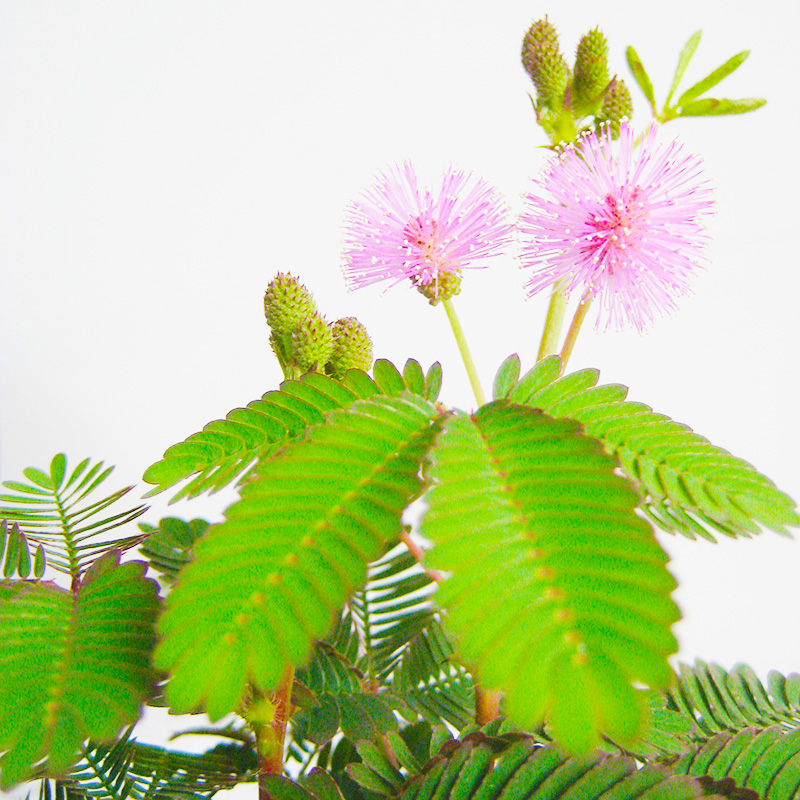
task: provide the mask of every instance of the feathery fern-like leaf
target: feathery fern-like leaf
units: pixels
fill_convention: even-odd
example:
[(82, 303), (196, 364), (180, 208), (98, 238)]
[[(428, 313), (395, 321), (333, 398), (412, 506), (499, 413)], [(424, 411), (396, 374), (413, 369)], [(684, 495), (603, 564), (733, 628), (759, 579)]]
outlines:
[(475, 666), (483, 686), (503, 688), (509, 717), (524, 726), (535, 726), (547, 715), (557, 739), (570, 750), (586, 751), (596, 744), (600, 731), (623, 743), (633, 741), (641, 731), (644, 717), (641, 696), (631, 685), (636, 680), (652, 687), (666, 687), (672, 675), (665, 659), (677, 646), (669, 628), (679, 615), (668, 594), (676, 584), (666, 568), (667, 559), (647, 523), (635, 514), (636, 498), (596, 440), (584, 436), (576, 422), (552, 419), (530, 408), (494, 402), (470, 417), (462, 415), (447, 421), (431, 453), (436, 484), (427, 494), (429, 508), (422, 522), (422, 535), (435, 544), (425, 562), (452, 575), (438, 587), (437, 600), (446, 611), (445, 621), (465, 662)]
[(472, 679), (462, 666), (448, 663), (454, 649), (441, 624), (441, 613), (431, 599), (435, 584), (403, 544), (369, 566), (367, 583), (349, 600), (353, 618), (359, 633), (363, 655), (359, 662), (368, 679), (388, 688), (414, 712), (433, 723), (443, 719), (460, 728), (474, 717), (474, 696)]
[(242, 499), (227, 510), (225, 523), (211, 528), (195, 545), (194, 560), (182, 570), (159, 624), (164, 638), (154, 654), (157, 666), (173, 671), (167, 692), (176, 710), (189, 710), (203, 703), (213, 720), (239, 707), (249, 680), (266, 692), (274, 688), (286, 668), (307, 662), (314, 642), (327, 634), (349, 595), (365, 579), (367, 563), (378, 556), (400, 533), (400, 514), (420, 486), (418, 470), (437, 428), (435, 406), (417, 395), (402, 393), (396, 397), (375, 396), (330, 415), (301, 442), (286, 448), (281, 456), (259, 467), (260, 477), (243, 488)]
[[(93, 493), (111, 474), (113, 467), (103, 468), (103, 462), (92, 465), (87, 458), (68, 474), (66, 457), (60, 453), (52, 459), (49, 474), (36, 468), (27, 468), (23, 472), (28, 481), (7, 481), (2, 484), (12, 493), (0, 494), (0, 519), (12, 524), (11, 536), (16, 525), (23, 534), (17, 548), (18, 572), (30, 574), (30, 565), (23, 564), (22, 559), (30, 561), (26, 544), (35, 549), (33, 572), (36, 577), (43, 575), (45, 564), (77, 581), (93, 562), (113, 547), (121, 552), (139, 544), (144, 538), (142, 534), (115, 538), (109, 535), (115, 529), (132, 521), (145, 512), (146, 506), (142, 505), (104, 517), (101, 513), (126, 495), (134, 487), (128, 487), (95, 501)], [(7, 546), (4, 576), (9, 577), (14, 572)]]
[[(559, 358), (554, 356), (540, 362), (511, 388), (501, 384), (502, 398), (543, 410), (552, 417), (574, 419), (582, 424), (586, 433), (602, 441), (606, 451), (617, 459), (620, 466), (639, 488), (642, 495), (641, 507), (655, 525), (668, 532), (676, 532), (693, 539), (699, 536), (714, 541), (716, 532), (731, 536), (746, 536), (757, 533), (760, 525), (780, 533), (787, 533), (786, 526), (800, 526), (794, 501), (746, 462), (713, 445), (686, 426), (654, 412), (646, 405), (625, 400), (628, 388), (618, 385), (597, 385), (599, 371), (587, 369), (559, 378)], [(501, 373), (508, 373), (509, 367), (501, 367)]]
[(744, 664), (738, 664), (729, 672), (715, 664), (708, 664), (698, 659), (693, 667), (681, 663), (673, 686), (666, 693), (666, 708), (676, 711), (693, 723), (692, 740), (701, 741), (722, 732), (737, 732), (746, 728), (779, 726), (789, 731), (800, 727), (800, 674), (794, 673), (785, 677), (777, 671), (770, 671), (766, 688), (751, 668)]
[(374, 693), (373, 687), (364, 684), (361, 673), (351, 664), (349, 660), (326, 643), (322, 642), (316, 645), (314, 656), (306, 666), (297, 670), (295, 678), (295, 693), (300, 688), (313, 694), (313, 701), (304, 703), (304, 707), (292, 719), (292, 733), (296, 739), (309, 741), (317, 745), (322, 745), (328, 742), (340, 731), (354, 743), (366, 738), (371, 739), (397, 726), (392, 712), (398, 701), (389, 695)]
[(21, 581), (0, 583), (0, 713), (0, 777), (0, 785), (7, 787), (26, 779), (33, 764), (48, 757), (48, 774), (57, 774), (76, 761), (81, 743), (89, 737), (103, 742), (115, 737), (123, 726), (135, 720), (153, 682), (149, 656), (155, 643), (155, 618), (159, 603), (155, 581), (144, 578), (145, 563), (134, 561), (119, 565), (119, 552), (113, 551), (100, 558), (83, 575), (79, 586), (72, 593), (46, 582)]
[(405, 778), (379, 751), (371, 752), (365, 747), (358, 748), (363, 763), (350, 765), (347, 770), (362, 786), (380, 796), (409, 800), (515, 800), (635, 800), (685, 800), (706, 795), (700, 782), (688, 776), (676, 774), (661, 766), (649, 765), (639, 769), (632, 758), (599, 753), (578, 757), (568, 757), (555, 744), (542, 745), (533, 737), (520, 734), (489, 736), (480, 731), (445, 744), (419, 773)]
[(421, 382), (422, 371), (417, 361), (409, 359), (404, 369), (409, 381), (388, 361), (378, 358), (373, 369), (375, 380), (360, 370), (350, 370), (342, 382), (312, 371), (297, 381), (291, 380), (282, 383), (279, 391), (271, 391), (246, 406), (230, 411), (224, 420), (213, 421), (184, 441), (168, 448), (162, 459), (149, 467), (143, 477), (144, 482), (156, 485), (145, 496), (155, 495), (193, 476), (170, 500), (195, 497), (207, 491), (213, 492), (244, 478), (255, 462), (275, 455), (285, 444), (301, 438), (311, 425), (320, 423), (330, 412), (348, 407), (355, 401), (381, 394), (392, 396), (402, 391), (411, 391), (435, 402), (441, 382), (441, 368), (436, 363)]
[(706, 776), (715, 781), (731, 781), (738, 787), (751, 790), (756, 800), (800, 800), (800, 728), (788, 732), (777, 725), (764, 730), (745, 728), (735, 734), (720, 733), (701, 745), (691, 749), (668, 766), (673, 772), (696, 777)]
[(128, 728), (118, 740), (109, 745), (99, 745), (90, 741), (84, 746), (82, 757), (69, 774), (60, 778), (56, 784), (67, 800), (127, 800), (148, 800), (152, 798), (180, 797), (185, 800), (199, 800), (207, 798), (217, 791), (232, 788), (242, 781), (255, 781), (258, 763), (254, 747), (237, 744), (221, 744), (202, 754), (184, 753), (138, 742), (131, 738), (132, 728)]

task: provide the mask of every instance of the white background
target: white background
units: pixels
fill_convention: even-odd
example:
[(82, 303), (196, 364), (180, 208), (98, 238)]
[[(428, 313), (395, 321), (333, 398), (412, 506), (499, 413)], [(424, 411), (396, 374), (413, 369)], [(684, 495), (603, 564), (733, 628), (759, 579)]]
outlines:
[[(796, 38), (800, 13), (796, 5), (776, 2), (569, 2), (390, 0), (281, 2), (116, 1), (56, 3), (2, 0), (0, 15), (0, 478), (15, 479), (26, 465), (47, 466), (53, 454), (65, 451), (73, 465), (87, 455), (118, 465), (117, 484), (132, 483), (170, 445), (276, 386), (282, 377), (269, 349), (261, 305), (265, 286), (277, 270), (291, 270), (309, 284), (328, 319), (355, 314), (369, 327), (379, 357), (444, 363), (444, 401), (467, 408), (472, 398), (444, 313), (402, 287), (347, 293), (339, 270), (343, 207), (387, 164), (411, 157), (424, 176), (435, 177), (450, 161), (473, 170), (501, 189), (514, 209), (546, 155), (527, 95), (533, 89), (519, 62), (519, 45), (529, 23), (548, 12), (571, 62), (579, 36), (598, 23), (610, 41), (611, 68), (629, 81), (640, 126), (647, 122), (646, 103), (628, 75), (623, 52), (629, 43), (637, 48), (663, 101), (681, 45), (699, 27), (705, 34), (686, 77), (687, 86), (740, 50), (752, 48), (751, 59), (713, 93), (722, 97), (767, 96), (769, 104), (751, 115), (672, 122), (668, 129), (703, 157), (718, 191), (710, 270), (700, 275), (678, 316), (658, 322), (648, 334), (596, 332), (590, 324), (580, 338), (570, 366), (601, 368), (603, 381), (629, 384), (632, 397), (672, 416), (757, 466), (793, 496), (799, 497), (796, 355), (800, 274), (796, 245), (799, 173)], [(800, 670), (798, 623), (800, 555), (797, 542), (767, 532), (753, 540), (712, 544), (662, 537), (681, 585), (676, 597), (685, 618), (676, 628), (684, 661), (700, 656), (728, 668), (744, 659), (760, 672)], [(522, 276), (511, 257), (490, 270), (467, 273), (457, 306), (486, 386), (503, 357), (516, 350), (528, 369), (536, 353), (547, 298), (524, 301)], [(218, 519), (230, 495), (171, 507), (169, 513)], [(146, 519), (155, 522), (167, 509), (158, 500)], [(153, 741), (165, 723), (156, 721), (142, 735)]]

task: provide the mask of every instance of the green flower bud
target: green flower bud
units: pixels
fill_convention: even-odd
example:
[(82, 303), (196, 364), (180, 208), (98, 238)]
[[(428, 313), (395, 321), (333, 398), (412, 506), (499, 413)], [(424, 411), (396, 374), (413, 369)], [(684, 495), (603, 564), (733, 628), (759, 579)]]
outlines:
[(266, 319), (276, 340), (282, 340), (286, 334), (290, 334), (299, 323), (317, 314), (317, 309), (312, 296), (308, 289), (289, 273), (279, 272), (269, 284), (264, 297), (264, 308)]
[(609, 81), (607, 61), (608, 47), (605, 36), (596, 28), (582, 37), (577, 48), (573, 84), (573, 92), (572, 99), (576, 106), (584, 106), (600, 98)]
[(337, 320), (331, 327), (334, 345), (326, 370), (330, 374), (337, 379), (343, 379), (349, 369), (359, 369), (366, 372), (372, 367), (373, 353), (373, 345), (364, 325), (354, 317), (347, 317)]
[(431, 305), (435, 305), (444, 300), (449, 299), (460, 292), (462, 278), (459, 270), (452, 272), (439, 272), (436, 279), (427, 283), (421, 283), (415, 282), (417, 290), (425, 297), (426, 297)]
[(546, 18), (535, 22), (524, 37), (522, 49), (522, 62), (526, 71), (530, 76), (536, 88), (538, 102), (556, 111), (563, 105), (564, 96), (570, 77), (570, 71), (559, 50), (558, 39), (555, 29)]
[(595, 125), (598, 131), (608, 125), (612, 132), (612, 138), (615, 139), (619, 137), (620, 123), (623, 119), (629, 119), (633, 110), (632, 97), (623, 80), (614, 78), (608, 86), (599, 111), (595, 118)]
[(328, 361), (334, 348), (334, 339), (332, 330), (326, 321), (317, 313), (297, 324), (291, 336), (293, 352), (293, 359), (300, 373), (304, 373), (313, 370), (320, 371)]

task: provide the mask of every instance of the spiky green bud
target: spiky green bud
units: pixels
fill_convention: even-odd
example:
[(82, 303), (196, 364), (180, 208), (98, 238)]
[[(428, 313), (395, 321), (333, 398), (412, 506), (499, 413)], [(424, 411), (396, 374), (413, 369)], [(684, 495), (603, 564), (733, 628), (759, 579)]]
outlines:
[(620, 121), (630, 118), (633, 110), (632, 97), (623, 80), (614, 78), (609, 85), (602, 102), (600, 110), (595, 119), (595, 124), (598, 130), (608, 125), (612, 132), (612, 138), (618, 138), (620, 129)]
[(268, 285), (264, 298), (264, 306), (265, 316), (275, 339), (282, 340), (286, 334), (290, 334), (299, 323), (317, 314), (317, 309), (310, 291), (293, 276), (289, 273), (279, 272)]
[(545, 18), (533, 24), (524, 37), (522, 49), (522, 64), (536, 86), (538, 103), (557, 111), (563, 104), (565, 92), (570, 78), (570, 71), (559, 50), (558, 39), (555, 27)]
[(415, 283), (417, 290), (425, 297), (426, 297), (431, 305), (435, 305), (442, 301), (447, 300), (454, 296), (460, 292), (462, 278), (459, 270), (452, 272), (440, 272), (435, 280), (425, 283)]
[(337, 320), (331, 327), (334, 345), (327, 367), (327, 372), (337, 379), (343, 379), (349, 369), (359, 369), (366, 372), (372, 367), (373, 353), (372, 341), (362, 323), (354, 317), (347, 317)]
[(293, 358), (299, 372), (303, 373), (313, 370), (320, 371), (329, 360), (334, 349), (334, 337), (330, 326), (320, 315), (315, 314), (298, 323), (291, 335), (293, 354)]
[(573, 81), (573, 103), (578, 107), (585, 106), (598, 99), (609, 82), (609, 78), (607, 61), (608, 45), (605, 36), (596, 28), (581, 38), (577, 48)]

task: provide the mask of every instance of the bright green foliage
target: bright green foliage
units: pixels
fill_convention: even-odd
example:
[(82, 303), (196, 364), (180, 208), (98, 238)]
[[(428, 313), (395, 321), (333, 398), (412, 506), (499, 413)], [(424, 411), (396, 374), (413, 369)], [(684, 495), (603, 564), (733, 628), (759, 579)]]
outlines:
[[(397, 727), (392, 711), (398, 701), (387, 694), (374, 694), (361, 678), (361, 673), (352, 666), (348, 659), (326, 644), (317, 644), (313, 657), (307, 666), (296, 671), (295, 690), (301, 696), (293, 701), (303, 709), (292, 720), (293, 737), (320, 745), (327, 743), (340, 731), (353, 742), (373, 738)], [(314, 698), (308, 699), (307, 692), (311, 692)]]
[(697, 48), (701, 38), (701, 31), (697, 30), (689, 39), (681, 50), (671, 86), (665, 102), (665, 107), (669, 107), (669, 105)]
[(30, 547), (27, 537), (21, 531), (16, 521), (9, 527), (6, 519), (1, 519), (0, 524), (0, 562), (2, 566), (2, 574), (5, 579), (16, 575), (21, 578), (28, 578), (33, 570), (34, 577), (39, 578), (43, 576), (46, 565), (46, 558), (42, 544), (37, 545), (33, 559), (31, 557)]
[(759, 524), (781, 533), (786, 533), (786, 526), (800, 524), (794, 501), (746, 462), (713, 445), (686, 426), (654, 412), (644, 404), (626, 401), (627, 388), (619, 385), (597, 386), (598, 370), (584, 370), (559, 378), (559, 359), (554, 356), (540, 362), (503, 395), (513, 401), (541, 409), (552, 417), (574, 419), (582, 424), (586, 433), (602, 441), (607, 453), (614, 456), (625, 473), (633, 480), (641, 494), (640, 507), (660, 529), (694, 538), (698, 536), (714, 541), (713, 531), (733, 536), (747, 536), (759, 532)]
[(408, 777), (394, 768), (380, 753), (359, 747), (364, 764), (353, 764), (347, 769), (361, 785), (380, 795), (405, 800), (518, 800), (638, 800), (685, 800), (705, 795), (701, 783), (693, 778), (674, 774), (667, 768), (651, 765), (639, 769), (632, 758), (599, 752), (581, 757), (569, 757), (553, 744), (542, 745), (532, 736), (521, 734), (488, 735), (480, 730), (447, 743), (417, 772)]
[(735, 734), (721, 733), (701, 745), (685, 753), (669, 766), (674, 772), (695, 777), (709, 776), (702, 781), (710, 786), (712, 780), (723, 784), (732, 782), (738, 787), (752, 790), (756, 795), (739, 794), (745, 800), (797, 800), (800, 796), (800, 728), (787, 733), (778, 726), (765, 729), (747, 728)]
[(658, 113), (652, 83), (636, 51), (630, 46), (626, 53), (629, 66), (640, 88), (645, 95), (651, 107), (654, 117), (662, 123), (680, 117), (715, 116), (745, 113), (761, 107), (767, 102), (762, 98), (746, 98), (737, 100), (708, 98), (697, 99), (741, 66), (749, 55), (749, 51), (744, 51), (732, 57), (715, 70), (683, 92), (673, 105), (673, 97), (700, 42), (701, 32), (697, 31), (690, 38), (681, 50), (673, 80), (662, 110)]
[(364, 655), (357, 663), (369, 680), (387, 686), (397, 696), (402, 698), (414, 714), (436, 723), (443, 719), (457, 727), (462, 727), (474, 717), (474, 689), (471, 677), (462, 666), (449, 662), (454, 650), (441, 625), (441, 614), (431, 600), (434, 584), (430, 576), (423, 572), (412, 555), (403, 546), (370, 566), (367, 582), (362, 590), (356, 592), (350, 600), (350, 609)]
[(656, 103), (652, 84), (651, 80), (634, 48), (630, 45), (626, 50), (626, 56), (629, 67), (636, 81), (649, 103), (654, 114), (656, 114)]
[[(279, 391), (271, 391), (242, 408), (234, 409), (223, 419), (209, 423), (202, 431), (167, 449), (162, 460), (149, 467), (143, 477), (144, 482), (157, 485), (146, 496), (155, 495), (191, 476), (195, 476), (174, 495), (171, 502), (186, 497), (196, 497), (207, 491), (216, 491), (246, 477), (255, 462), (269, 459), (287, 443), (301, 438), (311, 425), (322, 422), (329, 413), (349, 406), (358, 399), (364, 399), (380, 393), (393, 394), (409, 389), (397, 369), (388, 361), (377, 360), (374, 368), (375, 380), (358, 370), (351, 370), (341, 382), (316, 373), (305, 375), (298, 381), (284, 381)], [(433, 369), (420, 394), (433, 401), (438, 394), (442, 371)]]
[(447, 422), (431, 454), (437, 483), (427, 496), (429, 510), (423, 521), (422, 534), (435, 544), (426, 561), (453, 576), (441, 584), (436, 598), (447, 613), (445, 621), (463, 658), (475, 667), (483, 686), (503, 688), (508, 715), (520, 725), (533, 726), (547, 716), (556, 738), (569, 750), (585, 751), (594, 746), (601, 731), (618, 741), (632, 742), (641, 732), (643, 724), (642, 695), (630, 686), (636, 680), (652, 687), (666, 687), (671, 677), (665, 658), (676, 649), (669, 627), (679, 616), (668, 594), (676, 585), (666, 569), (666, 558), (647, 524), (634, 513), (637, 497), (614, 472), (614, 462), (573, 421), (556, 421), (532, 409), (494, 402), (471, 417), (459, 416)]
[(123, 726), (135, 720), (154, 680), (148, 659), (155, 642), (154, 623), (159, 604), (156, 583), (143, 577), (146, 565), (140, 562), (119, 563), (119, 553), (114, 550), (98, 560), (83, 575), (80, 585), (72, 594), (50, 583), (22, 581), (0, 583), (0, 640), (4, 643), (0, 660), (0, 751), (7, 750), (0, 760), (0, 780), (5, 788), (25, 779), (34, 763), (48, 756), (47, 774), (57, 774), (75, 761), (82, 741), (89, 737), (103, 742), (115, 737)]
[[(160, 747), (139, 743), (130, 737), (131, 728), (109, 747), (90, 742), (84, 748), (82, 757), (68, 776), (61, 777), (56, 784), (56, 790), (69, 792), (69, 798), (81, 796), (91, 800), (144, 800), (148, 798), (176, 796), (183, 800), (207, 798), (209, 793), (222, 789), (229, 789), (243, 781), (254, 780), (257, 763), (254, 747), (235, 744), (221, 744), (200, 755), (166, 750)], [(43, 784), (40, 793), (40, 800), (45, 800), (48, 784)]]
[(185, 569), (167, 601), (167, 610), (159, 623), (164, 639), (155, 652), (156, 665), (173, 671), (167, 694), (176, 710), (191, 710), (202, 702), (213, 719), (240, 707), (248, 680), (264, 691), (273, 690), (287, 667), (303, 665), (311, 654), (313, 642), (328, 633), (348, 596), (366, 577), (366, 565), (399, 536), (401, 512), (419, 489), (418, 470), (436, 429), (434, 405), (416, 395), (404, 393), (396, 397), (380, 397), (356, 402), (314, 427), (304, 441), (286, 448), (280, 457), (260, 466), (259, 477), (243, 488), (242, 499), (227, 511), (225, 523), (211, 528), (195, 545), (194, 559)]
[(150, 561), (150, 567), (159, 572), (167, 583), (173, 583), (180, 569), (191, 560), (191, 550), (195, 541), (207, 531), (210, 523), (201, 519), (194, 519), (189, 522), (173, 517), (165, 517), (160, 520), (156, 527), (140, 522), (139, 527), (148, 536), (139, 549)]
[(753, 726), (764, 727), (778, 725), (788, 730), (800, 727), (800, 674), (794, 673), (786, 677), (775, 671), (769, 672), (767, 688), (763, 686), (752, 669), (744, 664), (738, 664), (729, 673), (719, 666), (696, 660), (694, 668), (682, 663), (675, 685), (667, 692), (667, 706), (693, 722), (692, 741), (702, 741), (720, 732), (736, 732)]
[[(57, 571), (77, 579), (93, 562), (111, 547), (123, 551), (139, 544), (144, 537), (139, 535), (111, 540), (108, 532), (137, 518), (147, 509), (144, 505), (97, 519), (98, 515), (129, 492), (132, 487), (127, 487), (99, 500), (89, 497), (113, 471), (113, 467), (103, 468), (103, 462), (90, 466), (90, 459), (83, 460), (72, 472), (68, 474), (66, 456), (59, 454), (52, 459), (49, 474), (37, 468), (27, 468), (23, 472), (28, 481), (7, 481), (2, 484), (13, 493), (0, 495), (0, 518), (12, 524), (8, 537), (13, 538), (15, 524), (23, 532), (16, 544), (9, 542), (6, 546), (4, 577), (10, 577), (15, 572), (12, 548), (16, 548), (17, 574), (24, 578), (31, 572), (29, 546), (35, 548), (33, 571), (34, 577), (42, 577), (45, 563)], [(5, 524), (0, 530), (0, 540), (7, 529)]]

